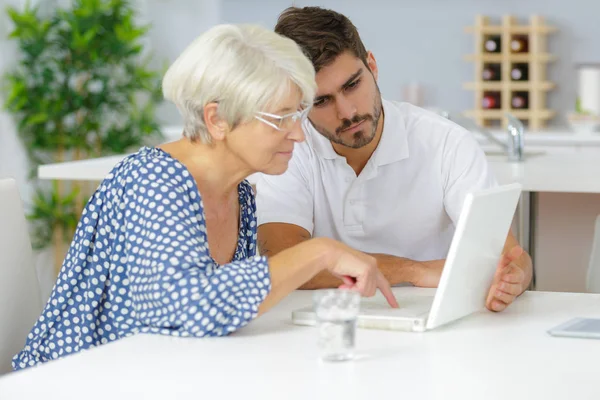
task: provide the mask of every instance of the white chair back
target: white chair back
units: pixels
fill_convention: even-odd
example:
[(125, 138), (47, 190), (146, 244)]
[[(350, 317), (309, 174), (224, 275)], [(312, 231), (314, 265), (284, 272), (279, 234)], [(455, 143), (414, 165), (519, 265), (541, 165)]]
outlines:
[(587, 273), (586, 286), (587, 291), (593, 293), (600, 293), (600, 215), (598, 215), (596, 219), (595, 224), (594, 234), (588, 269)]
[(40, 299), (39, 285), (32, 258), (32, 251), (23, 210), (16, 183), (13, 179), (0, 179), (0, 375), (12, 370), (11, 363), (12, 357), (23, 348), (28, 334), (41, 312), (43, 305)]

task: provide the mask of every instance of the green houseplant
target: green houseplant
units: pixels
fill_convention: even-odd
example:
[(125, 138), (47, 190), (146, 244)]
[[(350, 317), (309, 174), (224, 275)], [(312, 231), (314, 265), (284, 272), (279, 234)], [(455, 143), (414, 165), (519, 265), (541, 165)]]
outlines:
[[(155, 108), (162, 99), (160, 88), (160, 73), (149, 68), (149, 58), (144, 56), (142, 40), (150, 26), (135, 23), (136, 11), (128, 0), (75, 0), (69, 8), (56, 7), (47, 13), (42, 13), (39, 8), (28, 5), (21, 11), (8, 7), (7, 12), (14, 25), (9, 37), (17, 42), (21, 57), (16, 66), (5, 76), (3, 93), (5, 98), (4, 106), (15, 118), (19, 135), (27, 151), (33, 172), (40, 163), (68, 161), (125, 152), (160, 137), (159, 125), (155, 118)], [(29, 216), (33, 229), (34, 247), (43, 248), (54, 242), (55, 262), (59, 267), (64, 255), (64, 243), (71, 238), (90, 188), (80, 182), (54, 182), (50, 184), (36, 181), (32, 175), (32, 183), (37, 187)]]

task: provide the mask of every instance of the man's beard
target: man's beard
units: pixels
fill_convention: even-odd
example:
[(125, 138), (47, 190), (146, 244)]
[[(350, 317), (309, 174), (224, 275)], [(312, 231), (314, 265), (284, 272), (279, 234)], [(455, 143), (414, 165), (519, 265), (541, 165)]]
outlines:
[[(365, 146), (372, 142), (375, 136), (379, 120), (382, 113), (382, 106), (381, 95), (378, 87), (376, 84), (377, 93), (374, 101), (372, 114), (355, 115), (352, 119), (344, 119), (339, 127), (333, 133), (324, 128), (318, 126), (313, 123), (313, 125), (318, 132), (327, 138), (332, 142), (347, 147), (357, 149)], [(372, 124), (372, 128), (369, 133), (362, 129), (353, 134), (351, 142), (342, 138), (343, 130), (348, 128), (353, 125), (364, 121), (371, 121)]]

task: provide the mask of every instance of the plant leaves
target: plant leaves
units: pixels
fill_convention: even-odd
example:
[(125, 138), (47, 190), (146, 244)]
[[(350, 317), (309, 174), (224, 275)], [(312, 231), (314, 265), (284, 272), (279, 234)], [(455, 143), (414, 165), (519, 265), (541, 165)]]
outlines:
[[(135, 9), (128, 0), (74, 0), (70, 6), (53, 8), (47, 15), (43, 15), (37, 6), (33, 7), (28, 4), (21, 10), (8, 6), (6, 12), (13, 25), (9, 34), (20, 50), (18, 64), (2, 78), (2, 91), (6, 94), (4, 108), (13, 115), (21, 141), (25, 145), (33, 174), (39, 164), (71, 160), (75, 151), (92, 155), (124, 153), (145, 143), (147, 138), (160, 136), (159, 124), (155, 117), (156, 106), (163, 101), (160, 86), (163, 70), (153, 70), (149, 59), (141, 59), (144, 49), (142, 39), (151, 26), (136, 23)], [(45, 246), (50, 242), (53, 230), (60, 225), (66, 235), (76, 226), (80, 212), (74, 205), (80, 193), (67, 182), (51, 185), (37, 181), (32, 175), (32, 182), (37, 189), (33, 197), (29, 217), (35, 246)]]

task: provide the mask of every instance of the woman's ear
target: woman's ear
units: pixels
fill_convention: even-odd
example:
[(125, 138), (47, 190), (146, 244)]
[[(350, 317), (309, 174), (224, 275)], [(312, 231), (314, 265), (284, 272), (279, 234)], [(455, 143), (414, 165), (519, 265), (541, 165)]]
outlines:
[(218, 113), (218, 104), (214, 102), (212, 103), (208, 103), (204, 108), (203, 112), (204, 120), (207, 130), (211, 136), (213, 140), (220, 141), (224, 139), (229, 130), (229, 126), (227, 122), (221, 119)]

